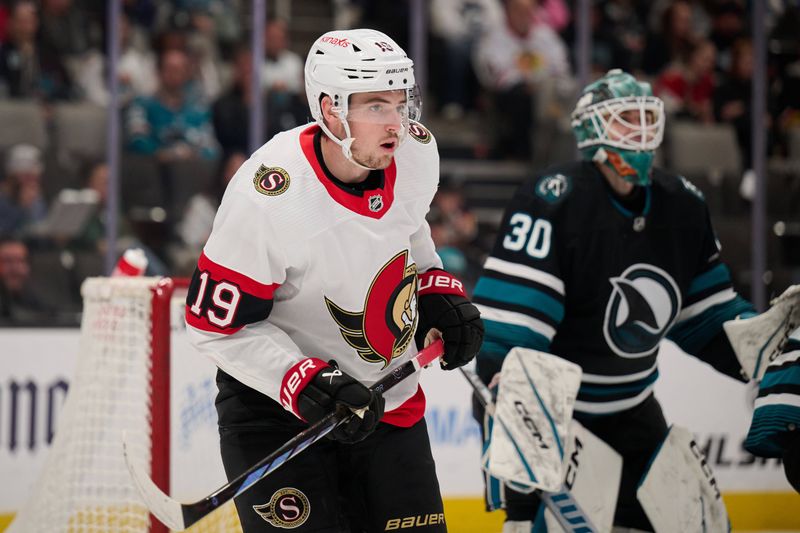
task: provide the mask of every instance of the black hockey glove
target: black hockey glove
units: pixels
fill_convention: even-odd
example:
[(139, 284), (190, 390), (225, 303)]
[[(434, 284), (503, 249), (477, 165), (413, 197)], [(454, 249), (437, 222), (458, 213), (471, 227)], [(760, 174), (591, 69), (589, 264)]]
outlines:
[(381, 394), (372, 391), (361, 383), (334, 366), (329, 365), (318, 359), (309, 358), (293, 366), (284, 378), (281, 390), (281, 400), (284, 406), (291, 410), (299, 417), (311, 424), (319, 420), (335, 409), (340, 409), (349, 414), (351, 409), (365, 409), (363, 416), (354, 415), (334, 429), (329, 435), (331, 439), (347, 443), (353, 443), (362, 440), (374, 430), (383, 415), (385, 402)]
[(446, 370), (451, 370), (464, 365), (475, 357), (481, 346), (484, 333), (484, 329), (479, 310), (467, 298), (460, 281), (447, 272), (439, 269), (425, 272), (419, 276), (420, 284), (418, 301), (419, 323), (415, 339), (417, 346), (422, 347), (426, 336), (433, 327), (441, 332), (445, 347), (445, 352), (442, 358), (441, 367)]

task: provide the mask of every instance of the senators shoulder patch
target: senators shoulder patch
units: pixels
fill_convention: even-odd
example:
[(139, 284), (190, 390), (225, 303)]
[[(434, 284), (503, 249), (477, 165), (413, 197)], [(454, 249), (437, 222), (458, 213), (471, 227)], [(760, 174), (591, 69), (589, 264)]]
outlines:
[(261, 164), (255, 174), (253, 181), (255, 188), (259, 193), (270, 196), (276, 196), (282, 194), (289, 188), (290, 182), (290, 177), (287, 171), (280, 167), (267, 167)]
[(411, 121), (408, 127), (410, 136), (422, 144), (429, 144), (432, 138), (432, 134), (423, 126), (417, 122)]
[(550, 203), (556, 203), (560, 201), (570, 193), (572, 187), (571, 180), (568, 176), (561, 174), (542, 176), (537, 182), (535, 186), (535, 194)]

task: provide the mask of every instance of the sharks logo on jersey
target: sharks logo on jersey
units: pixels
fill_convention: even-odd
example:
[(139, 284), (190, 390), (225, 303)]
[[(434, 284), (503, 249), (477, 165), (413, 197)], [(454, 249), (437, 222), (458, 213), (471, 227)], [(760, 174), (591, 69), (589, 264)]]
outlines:
[(389, 365), (393, 357), (402, 355), (414, 337), (418, 319), (417, 304), (418, 281), (416, 264), (407, 265), (409, 254), (407, 249), (396, 255), (382, 267), (374, 279), (367, 293), (362, 311), (353, 312), (345, 310), (326, 297), (325, 302), (330, 313), (348, 344), (355, 348), (361, 358), (370, 363), (383, 363), (383, 368)]
[(606, 309), (604, 321), (604, 335), (609, 347), (619, 356), (627, 358), (636, 358), (650, 355), (675, 321), (681, 306), (681, 296), (675, 281), (663, 270), (652, 265), (640, 263), (628, 267), (621, 276), (608, 279), (613, 287)]

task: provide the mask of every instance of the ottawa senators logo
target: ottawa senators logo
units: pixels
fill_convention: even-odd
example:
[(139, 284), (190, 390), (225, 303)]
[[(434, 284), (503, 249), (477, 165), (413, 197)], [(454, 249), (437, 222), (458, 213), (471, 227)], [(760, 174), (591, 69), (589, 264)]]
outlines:
[(431, 133), (423, 126), (419, 123), (413, 121), (409, 123), (408, 130), (409, 133), (414, 139), (423, 144), (427, 144), (431, 141), (432, 137)]
[(306, 522), (310, 514), (311, 508), (309, 500), (303, 492), (293, 487), (286, 487), (280, 489), (273, 494), (269, 502), (265, 504), (252, 506), (254, 511), (263, 519), (276, 528), (289, 529), (297, 528)]
[(254, 186), (259, 193), (270, 196), (276, 196), (281, 194), (287, 190), (290, 184), (290, 178), (288, 173), (282, 167), (267, 167), (262, 164), (256, 172), (253, 180)]
[(387, 367), (393, 358), (403, 354), (414, 336), (418, 320), (417, 305), (417, 268), (415, 264), (407, 265), (408, 251), (404, 249), (383, 266), (373, 280), (366, 296), (363, 310), (359, 312), (346, 311), (327, 298), (325, 300), (328, 310), (340, 329), (343, 337), (347, 343), (356, 349), (360, 357), (369, 363), (383, 363), (383, 368)]

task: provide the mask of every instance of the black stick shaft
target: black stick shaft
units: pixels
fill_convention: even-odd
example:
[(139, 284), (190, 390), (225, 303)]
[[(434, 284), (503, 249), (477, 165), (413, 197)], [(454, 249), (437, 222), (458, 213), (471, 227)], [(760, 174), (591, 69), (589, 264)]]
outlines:
[[(185, 528), (189, 527), (246, 490), (326, 435), (348, 416), (353, 416), (334, 411), (301, 432), (286, 443), (233, 480), (202, 500), (181, 506)], [(433, 347), (424, 350), (414, 359), (410, 360), (396, 368), (373, 385), (370, 390), (382, 393), (390, 389), (420, 368), (441, 356), (441, 347)], [(437, 356), (430, 356), (438, 351)]]

